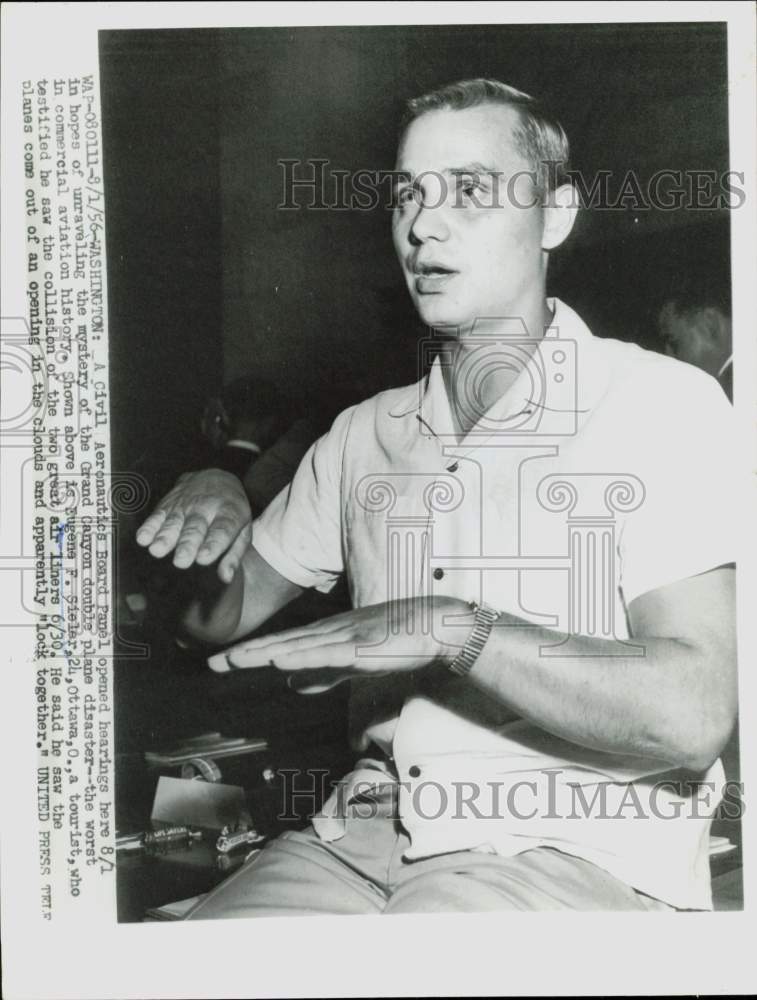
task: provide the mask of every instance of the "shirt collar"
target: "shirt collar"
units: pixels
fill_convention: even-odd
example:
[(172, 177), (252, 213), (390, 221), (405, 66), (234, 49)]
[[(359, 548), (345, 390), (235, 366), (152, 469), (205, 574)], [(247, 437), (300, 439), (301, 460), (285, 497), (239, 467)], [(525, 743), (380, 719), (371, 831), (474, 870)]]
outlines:
[[(500, 432), (509, 425), (515, 428), (521, 425), (533, 407), (570, 408), (585, 414), (603, 379), (599, 378), (593, 346), (596, 340), (580, 317), (560, 299), (548, 299), (548, 305), (553, 312), (553, 319), (530, 358), (526, 349), (520, 349), (516, 338), (502, 338), (502, 361), (520, 366), (520, 372), (504, 394), (483, 414), (462, 444), (480, 443), (496, 431)], [(422, 433), (440, 438), (448, 445), (457, 445), (457, 441), (440, 359), (436, 357), (427, 378), (418, 385), (424, 388), (416, 413), (423, 425)], [(556, 340), (565, 341), (565, 348), (554, 351)]]

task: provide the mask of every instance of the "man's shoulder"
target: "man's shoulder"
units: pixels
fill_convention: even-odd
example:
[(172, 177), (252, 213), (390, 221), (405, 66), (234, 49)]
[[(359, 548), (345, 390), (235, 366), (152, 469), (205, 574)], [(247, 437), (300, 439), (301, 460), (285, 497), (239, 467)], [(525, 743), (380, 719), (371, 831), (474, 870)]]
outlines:
[(634, 413), (651, 412), (672, 414), (674, 410), (679, 412), (713, 406), (720, 408), (729, 401), (717, 380), (698, 367), (630, 342), (595, 336), (591, 339), (593, 350), (605, 366), (610, 396), (615, 397), (625, 405), (632, 404)]
[(383, 390), (342, 410), (317, 444), (322, 454), (331, 455), (335, 460), (350, 468), (360, 466), (365, 462), (383, 462), (388, 455), (395, 455), (411, 444), (413, 435), (417, 435), (417, 424), (412, 415), (418, 412), (424, 380), (414, 384)]
[(419, 409), (425, 383), (425, 377), (418, 382), (407, 385), (383, 390), (349, 407), (338, 416), (335, 423), (348, 424), (353, 428), (364, 430), (369, 426), (393, 426), (395, 422), (416, 413)]
[(396, 415), (401, 416), (417, 411), (419, 407), (425, 386), (426, 380), (424, 376), (420, 381), (401, 386), (384, 389), (363, 401), (359, 406), (378, 414), (390, 416)]

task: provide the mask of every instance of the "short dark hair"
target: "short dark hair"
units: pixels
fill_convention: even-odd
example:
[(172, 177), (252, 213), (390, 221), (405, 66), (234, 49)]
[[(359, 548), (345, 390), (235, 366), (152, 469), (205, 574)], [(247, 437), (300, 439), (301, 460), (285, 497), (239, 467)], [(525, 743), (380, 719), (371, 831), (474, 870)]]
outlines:
[(670, 304), (679, 316), (688, 316), (709, 308), (717, 309), (729, 318), (731, 314), (731, 288), (730, 261), (714, 254), (709, 259), (681, 262), (674, 272), (668, 275), (661, 288), (656, 305), (658, 310), (666, 304)]
[(531, 163), (538, 180), (537, 185), (543, 194), (570, 181), (570, 150), (568, 137), (558, 119), (542, 106), (538, 100), (528, 94), (497, 80), (477, 78), (448, 84), (408, 101), (400, 129), (400, 141), (411, 123), (423, 115), (436, 110), (462, 110), (488, 104), (511, 107), (518, 113), (519, 123), (514, 130), (514, 138), (520, 152)]

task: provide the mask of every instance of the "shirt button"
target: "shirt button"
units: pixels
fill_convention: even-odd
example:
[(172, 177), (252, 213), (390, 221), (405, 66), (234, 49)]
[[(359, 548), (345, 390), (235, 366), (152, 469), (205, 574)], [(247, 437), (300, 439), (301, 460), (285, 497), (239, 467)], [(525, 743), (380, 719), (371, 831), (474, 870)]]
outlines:
[(433, 572), (434, 579), (439, 580), (443, 579), (444, 575), (444, 570), (437, 567)]
[(416, 765), (412, 765), (408, 771), (409, 777), (416, 778), (420, 776), (421, 772), (420, 768)]
[(453, 473), (457, 472), (459, 467), (459, 466), (458, 462), (453, 462), (447, 469), (448, 472)]

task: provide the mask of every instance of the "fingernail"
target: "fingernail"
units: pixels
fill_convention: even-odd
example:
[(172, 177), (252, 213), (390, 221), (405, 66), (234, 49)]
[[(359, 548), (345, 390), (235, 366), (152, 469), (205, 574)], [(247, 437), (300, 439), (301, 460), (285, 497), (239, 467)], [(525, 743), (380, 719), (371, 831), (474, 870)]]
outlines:
[(216, 672), (228, 672), (234, 668), (234, 667), (230, 660), (227, 652), (221, 652), (208, 658), (208, 664), (211, 669)]

